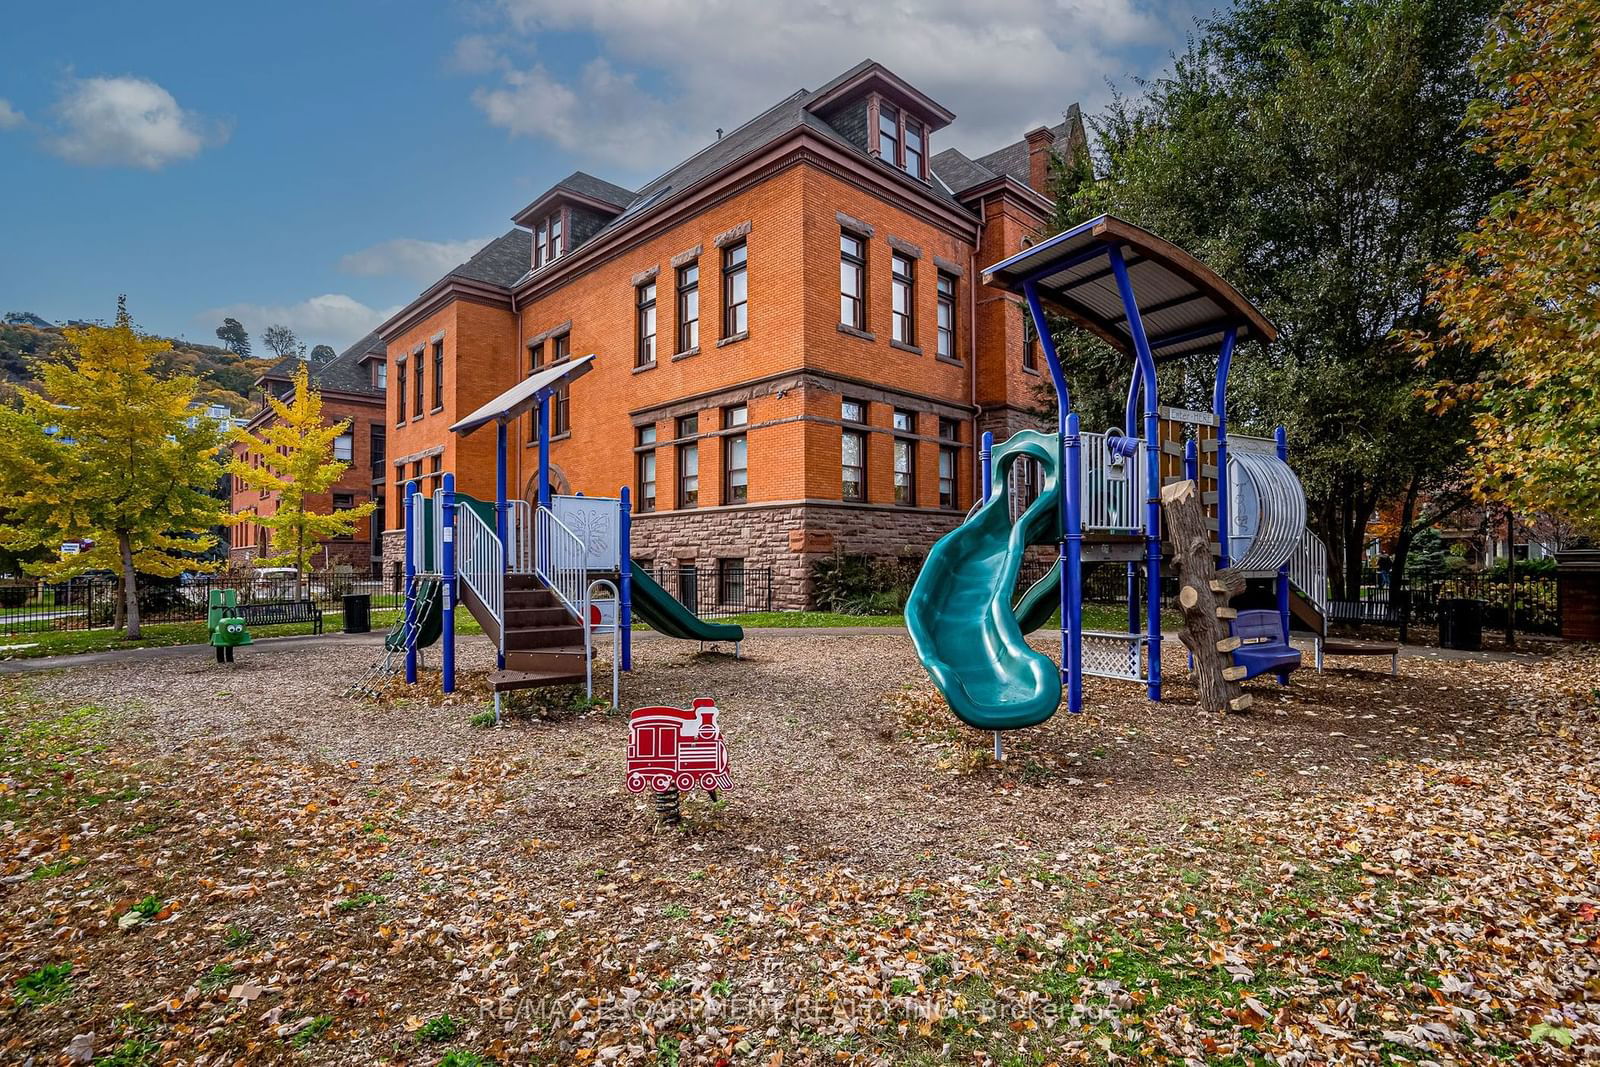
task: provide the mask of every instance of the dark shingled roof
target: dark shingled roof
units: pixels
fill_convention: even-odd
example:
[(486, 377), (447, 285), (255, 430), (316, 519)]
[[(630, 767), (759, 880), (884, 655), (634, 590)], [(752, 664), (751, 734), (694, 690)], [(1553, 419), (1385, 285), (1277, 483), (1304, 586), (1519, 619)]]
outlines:
[(274, 380), (289, 382), (302, 364), (309, 365), (311, 381), (321, 389), (379, 397), (384, 396), (384, 391), (372, 385), (370, 370), (360, 362), (368, 353), (385, 354), (387, 348), (375, 332), (366, 335), (337, 356), (319, 363), (312, 363), (297, 355), (285, 356), (263, 373), (259, 381)]
[[(1026, 185), (1029, 178), (1029, 159), (1027, 142), (1024, 138), (979, 158), (974, 162), (996, 174), (1006, 174)], [(1078, 104), (1073, 104), (1066, 113), (1065, 121), (1050, 129), (1054, 137), (1053, 149), (1058, 151), (1069, 143), (1075, 125), (1080, 121)]]
[(554, 188), (563, 189), (622, 208), (633, 202), (637, 195), (634, 191), (629, 190), (582, 171), (576, 171), (556, 184)]
[(997, 177), (994, 172), (969, 158), (957, 149), (949, 148), (934, 155), (929, 161), (930, 171), (953, 192), (957, 194)]
[(486, 245), (465, 262), (452, 270), (446, 277), (455, 277), (482, 282), (508, 288), (526, 273), (532, 257), (532, 232), (519, 228), (514, 228)]

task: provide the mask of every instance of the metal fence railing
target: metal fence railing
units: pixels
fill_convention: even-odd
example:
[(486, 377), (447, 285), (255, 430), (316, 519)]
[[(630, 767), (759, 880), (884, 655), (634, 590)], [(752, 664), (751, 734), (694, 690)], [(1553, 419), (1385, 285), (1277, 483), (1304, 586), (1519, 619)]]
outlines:
[[(373, 612), (399, 608), (403, 600), (403, 581), (397, 569), (383, 579), (373, 579), (345, 571), (314, 572), (305, 576), (297, 593), (294, 576), (243, 571), (198, 576), (188, 580), (164, 581), (141, 579), (139, 596), (141, 624), (203, 622), (207, 616), (210, 592), (214, 589), (235, 589), (239, 604), (257, 604), (278, 601), (311, 600), (323, 614), (325, 630), (342, 625), (344, 595), (369, 594)], [(25, 579), (0, 579), (0, 637), (15, 637), (57, 631), (109, 628), (115, 624), (118, 581), (109, 575), (87, 575), (60, 582)]]
[(748, 567), (737, 561), (726, 561), (716, 566), (703, 568), (696, 565), (659, 565), (649, 570), (650, 576), (690, 611), (703, 618), (721, 618), (774, 610), (773, 571), (769, 568)]
[(1335, 598), (1329, 601), (1327, 614), (1330, 622), (1396, 628), (1406, 631), (1411, 627), (1437, 625), (1441, 602), (1454, 599), (1472, 599), (1484, 602), (1483, 623), (1485, 630), (1505, 630), (1509, 608), (1514, 599), (1513, 627), (1517, 632), (1560, 636), (1560, 624), (1557, 579), (1550, 575), (1519, 576), (1514, 584), (1503, 574), (1462, 574), (1429, 582), (1401, 582), (1398, 587), (1375, 582), (1361, 586), (1359, 599)]

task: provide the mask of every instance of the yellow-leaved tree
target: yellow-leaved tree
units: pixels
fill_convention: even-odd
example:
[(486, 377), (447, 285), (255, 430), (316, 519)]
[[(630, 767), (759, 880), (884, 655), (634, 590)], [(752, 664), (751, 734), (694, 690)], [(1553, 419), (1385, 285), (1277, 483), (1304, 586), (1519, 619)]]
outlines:
[(1461, 237), (1459, 256), (1432, 272), (1430, 300), (1444, 330), (1438, 339), (1410, 338), (1425, 363), (1452, 345), (1492, 354), (1491, 369), (1472, 382), (1442, 382), (1436, 398), (1440, 407), (1463, 403), (1474, 405), (1476, 440), (1473, 446), (1480, 493), (1523, 511), (1563, 513), (1600, 528), (1600, 280), (1600, 0), (1513, 0), (1495, 23), (1475, 63), (1490, 93), (1471, 113), (1479, 135), (1475, 145), (1515, 180), (1472, 231)]
[[(141, 636), (137, 574), (173, 577), (185, 571), (208, 571), (218, 565), (199, 557), (218, 543), (214, 531), (226, 518), (226, 506), (214, 495), (225, 469), (222, 460), (223, 433), (215, 423), (192, 410), (199, 381), (189, 376), (160, 377), (153, 371), (153, 358), (171, 348), (169, 343), (136, 332), (121, 297), (114, 325), (66, 329), (65, 336), (73, 349), (64, 360), (39, 366), (40, 391), (22, 391), (20, 408), (0, 408), (0, 500), (4, 500), (0, 543), (11, 549), (49, 548), (51, 558), (25, 567), (52, 580), (64, 580), (96, 569), (119, 574), (118, 616), (129, 639)], [(65, 555), (60, 549), (67, 543), (93, 542), (78, 553)]]
[(292, 399), (286, 401), (270, 395), (266, 398), (274, 416), (259, 433), (242, 432), (237, 438), (260, 462), (256, 466), (237, 454), (228, 468), (242, 486), (277, 493), (277, 509), (272, 515), (234, 514), (233, 523), (253, 522), (270, 530), (274, 554), (257, 560), (259, 564), (296, 567), (296, 596), (303, 595), (303, 577), (310, 567), (312, 549), (327, 539), (351, 535), (360, 521), (368, 517), (377, 505), (371, 501), (346, 509), (322, 511), (315, 510), (316, 499), (330, 492), (349, 468), (350, 462), (334, 458), (334, 441), (350, 429), (350, 420), (325, 423), (320, 392), (310, 384), (308, 368), (303, 363), (294, 374)]

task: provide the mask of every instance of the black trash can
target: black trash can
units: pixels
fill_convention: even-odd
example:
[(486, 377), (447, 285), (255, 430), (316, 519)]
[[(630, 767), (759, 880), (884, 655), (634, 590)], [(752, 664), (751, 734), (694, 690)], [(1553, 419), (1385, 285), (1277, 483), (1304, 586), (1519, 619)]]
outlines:
[(342, 597), (345, 633), (368, 633), (371, 629), (370, 594), (349, 594)]
[(1440, 642), (1442, 647), (1459, 650), (1476, 651), (1481, 650), (1484, 601), (1470, 598), (1452, 598), (1439, 601)]

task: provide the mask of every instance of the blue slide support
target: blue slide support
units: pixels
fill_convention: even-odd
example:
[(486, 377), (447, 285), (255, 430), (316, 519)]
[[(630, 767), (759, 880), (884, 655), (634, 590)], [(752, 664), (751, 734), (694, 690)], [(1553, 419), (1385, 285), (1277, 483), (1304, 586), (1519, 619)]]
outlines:
[(618, 618), (621, 666), (622, 671), (631, 671), (632, 576), (631, 557), (631, 487), (623, 486), (620, 491), (619, 542), (619, 595)]
[(1224, 335), (1214, 384), (1213, 401), (1213, 414), (1217, 420), (1215, 461), (1217, 472), (1217, 510), (1219, 553), (1218, 568), (1227, 568), (1230, 564), (1230, 538), (1229, 491), (1227, 475), (1227, 421), (1226, 388), (1237, 336), (1237, 328), (1229, 328)]
[(994, 438), (992, 432), (985, 431), (981, 437), (980, 461), (981, 481), (981, 491), (980, 500), (987, 501), (991, 495), (992, 485), (992, 454)]
[(1161, 650), (1160, 609), (1160, 483), (1156, 372), (1153, 357), (1121, 248), (1113, 244), (1106, 249), (1123, 304), (1127, 324), (1133, 340), (1143, 382), (1144, 405), (1144, 437), (1147, 471), (1146, 534), (1146, 584), (1148, 632), (1148, 697), (1153, 701), (1159, 701), (1161, 692), (1160, 657)]
[[(405, 547), (404, 573), (405, 587), (405, 615), (420, 611), (420, 606), (415, 603), (416, 591), (415, 547), (421, 534), (417, 529), (419, 490), (418, 484), (414, 479), (404, 485)], [(417, 680), (417, 651), (415, 637), (411, 636), (406, 640), (405, 679), (408, 684), (415, 684)]]
[(455, 515), (456, 509), (454, 473), (445, 473), (442, 478), (441, 514), (442, 522), (439, 550), (441, 558), (442, 636), (442, 691), (451, 694), (455, 689), (455, 606), (456, 602)]
[(1062, 657), (1062, 677), (1066, 688), (1069, 713), (1078, 714), (1082, 709), (1081, 580), (1081, 444), (1077, 417), (1069, 413), (1070, 395), (1053, 337), (1037, 293), (1037, 280), (1031, 279), (1023, 283), (1024, 296), (1049, 367), (1057, 398), (1058, 472), (1064, 484), (1060, 497), (1060, 537), (1059, 544)]

